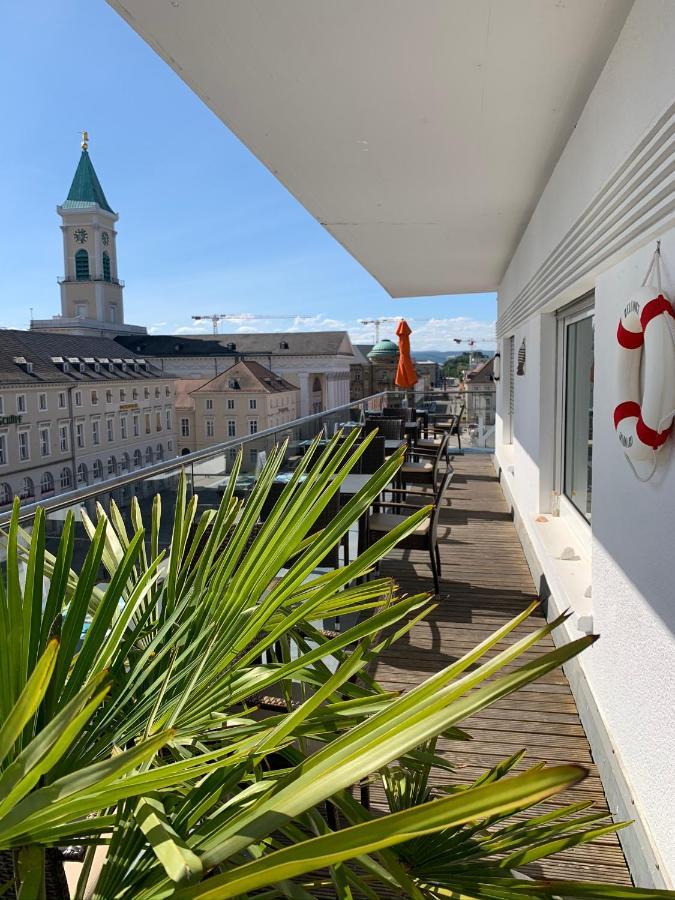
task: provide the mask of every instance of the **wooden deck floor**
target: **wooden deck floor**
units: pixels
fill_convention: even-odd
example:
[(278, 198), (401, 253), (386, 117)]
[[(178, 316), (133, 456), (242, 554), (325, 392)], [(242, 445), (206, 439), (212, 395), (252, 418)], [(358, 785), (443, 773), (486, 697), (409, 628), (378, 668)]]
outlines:
[[(433, 613), (379, 659), (375, 675), (384, 687), (403, 691), (454, 660), (520, 611), (536, 597), (533, 581), (489, 456), (469, 455), (456, 457), (453, 463), (456, 471), (441, 519), (442, 601)], [(591, 769), (587, 780), (551, 801), (556, 806), (591, 797), (600, 809), (607, 809), (602, 785), (596, 771), (570, 688), (562, 671), (554, 671), (540, 681), (499, 702), (461, 724), (474, 737), (471, 742), (440, 742), (439, 749), (456, 767), (455, 780), (472, 781), (484, 770), (524, 747), (529, 751), (521, 769), (539, 759), (549, 763), (578, 762)], [(613, 835), (533, 865), (526, 870), (531, 877), (583, 879), (628, 884), (632, 882), (617, 838)], [(428, 557), (419, 552), (395, 551), (382, 566), (383, 573), (393, 575), (406, 593), (434, 592)], [(543, 616), (536, 615), (517, 630), (517, 637), (543, 624)], [(548, 638), (535, 653), (554, 647)], [(377, 807), (382, 801), (376, 794), (372, 800)]]

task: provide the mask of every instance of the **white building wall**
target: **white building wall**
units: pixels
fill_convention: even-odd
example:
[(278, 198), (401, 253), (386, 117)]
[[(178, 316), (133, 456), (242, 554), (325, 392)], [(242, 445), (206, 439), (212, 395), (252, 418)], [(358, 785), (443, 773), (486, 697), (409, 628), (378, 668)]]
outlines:
[[(496, 454), (533, 569), (545, 575), (551, 592), (550, 611), (571, 606), (574, 614), (567, 628), (567, 638), (591, 628), (601, 637), (568, 671), (612, 808), (623, 818), (639, 817), (637, 825), (620, 833), (637, 883), (670, 887), (675, 879), (675, 577), (672, 548), (675, 531), (675, 459), (671, 443), (661, 455), (656, 476), (647, 485), (638, 482), (623, 457), (614, 432), (616, 329), (620, 311), (642, 279), (657, 237), (662, 239), (665, 289), (675, 298), (675, 188), (669, 167), (675, 159), (674, 139), (655, 130), (654, 123), (671, 114), (675, 96), (675, 5), (669, 0), (637, 0), (574, 132), (555, 169), (506, 272), (499, 293), (500, 334), (503, 339), (515, 334), (515, 350), (526, 339), (526, 374), (516, 377), (513, 443), (505, 444), (503, 422), (498, 420)], [(595, 340), (592, 533), (580, 517), (551, 516), (555, 512), (556, 386), (557, 369), (554, 310), (595, 289)], [(612, 213), (599, 217), (593, 228), (575, 232), (581, 218), (604, 195), (622, 214), (614, 234), (608, 228)], [(648, 157), (629, 197), (611, 176), (636, 158), (636, 149)], [(508, 376), (498, 386), (499, 417), (507, 416)], [(566, 563), (557, 558), (567, 545), (575, 550), (579, 559)], [(534, 284), (527, 307), (523, 305), (529, 284)], [(638, 150), (645, 135), (651, 143)], [(640, 195), (654, 177), (654, 187)], [(584, 594), (592, 580), (592, 597)], [(502, 359), (508, 361), (503, 340)]]

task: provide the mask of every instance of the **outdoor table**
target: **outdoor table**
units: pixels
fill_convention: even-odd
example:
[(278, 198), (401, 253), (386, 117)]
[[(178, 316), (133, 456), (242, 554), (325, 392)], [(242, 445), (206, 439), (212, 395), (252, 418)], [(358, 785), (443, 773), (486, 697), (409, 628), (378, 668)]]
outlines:
[(384, 443), (385, 448), (385, 452), (388, 451), (391, 453), (399, 448), (405, 441), (401, 439), (386, 439)]

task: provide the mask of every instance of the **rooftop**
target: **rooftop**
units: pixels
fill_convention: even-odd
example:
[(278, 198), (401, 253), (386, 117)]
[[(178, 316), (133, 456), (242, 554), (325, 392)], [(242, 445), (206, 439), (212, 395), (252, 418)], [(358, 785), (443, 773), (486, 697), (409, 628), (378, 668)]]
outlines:
[(238, 386), (236, 390), (242, 392), (261, 392), (271, 394), (298, 391), (297, 387), (257, 362), (248, 360), (241, 360), (227, 370), (194, 389), (191, 393), (228, 392), (236, 389), (230, 387), (230, 380), (235, 379)]
[(87, 149), (83, 149), (67, 198), (61, 206), (65, 209), (87, 209), (97, 206), (108, 212), (113, 213), (106, 198), (92, 163)]

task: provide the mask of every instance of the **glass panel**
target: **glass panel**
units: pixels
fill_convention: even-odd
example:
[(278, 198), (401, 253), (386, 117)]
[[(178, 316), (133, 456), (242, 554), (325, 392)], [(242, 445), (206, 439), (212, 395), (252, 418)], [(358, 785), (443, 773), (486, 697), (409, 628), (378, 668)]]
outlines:
[(591, 517), (592, 471), (593, 389), (594, 340), (593, 331), (593, 318), (590, 316), (566, 326), (566, 374), (565, 397), (564, 462), (564, 493), (582, 515), (590, 521)]

